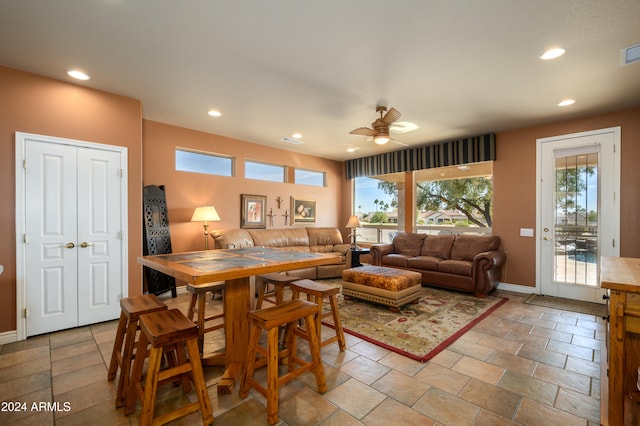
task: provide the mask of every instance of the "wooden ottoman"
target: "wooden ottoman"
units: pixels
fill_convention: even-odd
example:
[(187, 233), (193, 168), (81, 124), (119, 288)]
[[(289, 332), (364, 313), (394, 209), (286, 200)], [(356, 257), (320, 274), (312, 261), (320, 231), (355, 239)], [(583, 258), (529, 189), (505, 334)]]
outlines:
[(415, 302), (420, 298), (421, 290), (421, 274), (417, 272), (379, 266), (365, 265), (365, 266), (343, 270), (342, 279), (342, 291), (343, 295), (371, 301), (397, 308), (411, 302)]

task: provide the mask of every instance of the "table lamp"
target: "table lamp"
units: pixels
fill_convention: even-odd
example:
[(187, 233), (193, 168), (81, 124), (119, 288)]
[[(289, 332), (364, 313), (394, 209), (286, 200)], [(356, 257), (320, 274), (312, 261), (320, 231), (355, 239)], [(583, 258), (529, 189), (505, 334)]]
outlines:
[(203, 222), (205, 242), (205, 250), (208, 250), (208, 221), (219, 221), (220, 218), (214, 206), (203, 206), (196, 209), (191, 219), (192, 222)]
[(352, 248), (354, 249), (358, 249), (356, 240), (357, 236), (356, 228), (362, 227), (361, 226), (358, 216), (354, 215), (352, 215), (349, 219), (347, 224), (344, 227), (352, 229), (352, 233), (348, 236), (352, 238)]

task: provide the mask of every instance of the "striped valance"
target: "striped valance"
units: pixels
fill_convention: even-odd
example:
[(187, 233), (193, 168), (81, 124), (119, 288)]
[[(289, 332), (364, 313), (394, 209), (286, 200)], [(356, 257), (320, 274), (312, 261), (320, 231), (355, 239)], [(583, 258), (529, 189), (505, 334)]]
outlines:
[(360, 177), (373, 176), (432, 168), (495, 160), (495, 133), (472, 137), (413, 148), (345, 161), (346, 179)]

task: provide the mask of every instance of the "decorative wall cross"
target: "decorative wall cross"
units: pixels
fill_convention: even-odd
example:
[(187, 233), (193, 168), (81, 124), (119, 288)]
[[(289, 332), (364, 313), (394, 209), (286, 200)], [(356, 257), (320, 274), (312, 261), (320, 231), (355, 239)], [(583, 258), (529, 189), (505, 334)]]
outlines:
[(279, 195), (276, 199), (276, 201), (278, 205), (278, 209), (282, 208), (281, 207), (281, 203), (283, 200)]
[(285, 217), (285, 221), (284, 225), (287, 225), (288, 224), (288, 220), (290, 216), (288, 212), (288, 210), (286, 210), (284, 215), (281, 215)]
[(271, 208), (268, 214), (265, 215), (268, 217), (269, 217), (269, 225), (272, 226), (273, 226), (274, 222), (273, 223), (273, 218), (275, 215), (273, 213), (273, 208)]

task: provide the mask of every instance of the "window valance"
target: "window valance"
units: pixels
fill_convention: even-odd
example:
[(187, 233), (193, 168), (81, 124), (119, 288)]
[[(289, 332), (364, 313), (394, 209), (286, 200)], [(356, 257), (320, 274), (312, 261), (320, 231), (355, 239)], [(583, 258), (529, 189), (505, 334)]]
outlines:
[(345, 162), (346, 178), (351, 179), (358, 177), (364, 177), (432, 168), (495, 160), (495, 133), (483, 135), (423, 146), (350, 160)]

